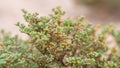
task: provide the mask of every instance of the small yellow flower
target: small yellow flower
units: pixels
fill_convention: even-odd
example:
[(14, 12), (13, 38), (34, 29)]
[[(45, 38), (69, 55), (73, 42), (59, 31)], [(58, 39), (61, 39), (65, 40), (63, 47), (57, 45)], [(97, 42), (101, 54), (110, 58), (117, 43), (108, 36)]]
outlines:
[(105, 45), (104, 43), (103, 48), (105, 48), (106, 50), (107, 47), (106, 43)]
[(109, 68), (107, 65), (105, 68)]
[(80, 61), (77, 61), (78, 64), (80, 64)]
[[(90, 52), (89, 55), (92, 55), (92, 52)], [(92, 50), (91, 49), (91, 51), (92, 51)]]
[(69, 43), (66, 47), (66, 49), (69, 49), (70, 47)]
[(74, 64), (76, 64), (76, 62), (74, 61), (71, 62)]
[(113, 28), (109, 28), (109, 29), (110, 34), (113, 30)]
[(68, 58), (64, 59), (68, 62), (69, 62), (69, 59)]
[(39, 37), (39, 35), (36, 35), (37, 40)]
[(2, 45), (2, 42), (0, 42), (0, 45)]

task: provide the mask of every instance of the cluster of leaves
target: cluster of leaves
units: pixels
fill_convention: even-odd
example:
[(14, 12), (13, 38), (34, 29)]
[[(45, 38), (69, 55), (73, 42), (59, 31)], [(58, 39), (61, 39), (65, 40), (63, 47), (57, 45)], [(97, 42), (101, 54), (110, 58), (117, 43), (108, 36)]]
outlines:
[(28, 42), (24, 40), (20, 39), (19, 39), (17, 35), (15, 36), (11, 36), (11, 34), (9, 33), (7, 33), (2, 30), (1, 29), (0, 40), (0, 68), (23, 68), (23, 67), (27, 68), (25, 67), (30, 68), (32, 65), (32, 68), (34, 68), (34, 67), (36, 63), (32, 62), (34, 61), (29, 59), (33, 59), (32, 55), (33, 55), (29, 46), (28, 47)]
[(103, 53), (105, 53), (108, 49), (107, 45), (105, 41), (106, 35), (109, 31), (108, 29), (104, 29), (101, 33), (97, 34), (98, 29), (98, 26), (93, 26), (84, 19), (83, 17), (77, 18), (73, 20), (68, 18), (64, 19), (60, 18), (66, 13), (59, 8), (61, 7), (58, 7), (53, 9), (53, 13), (48, 16), (40, 17), (37, 16), (40, 14), (36, 13), (33, 13), (33, 14), (26, 12), (28, 11), (23, 10), (24, 15), (23, 15), (28, 25), (20, 24), (22, 23), (18, 23), (15, 25), (19, 26), (21, 32), (27, 34), (30, 38), (27, 40), (22, 40), (17, 37), (18, 36), (13, 36), (13, 37), (8, 34), (5, 34), (3, 30), (0, 34), (4, 35), (0, 40), (1, 49), (0, 50), (0, 67), (5, 68), (51, 68), (61, 68), (65, 67), (74, 68), (115, 68), (120, 67), (120, 63), (118, 59), (120, 59), (120, 57), (117, 55), (111, 53), (110, 56), (110, 58), (102, 58)]

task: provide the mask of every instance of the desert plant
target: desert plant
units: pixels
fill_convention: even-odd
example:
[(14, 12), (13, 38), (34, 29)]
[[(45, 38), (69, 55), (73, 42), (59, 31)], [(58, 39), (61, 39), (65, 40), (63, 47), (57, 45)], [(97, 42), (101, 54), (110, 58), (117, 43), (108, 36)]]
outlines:
[[(32, 68), (34, 68), (34, 66), (34, 65), (30, 65), (35, 63), (31, 61), (33, 60), (28, 60), (33, 57), (29, 57), (32, 56), (32, 52), (29, 52), (32, 50), (29, 49), (28, 42), (24, 40), (20, 39), (19, 39), (17, 35), (15, 36), (11, 36), (11, 34), (9, 33), (7, 33), (2, 30), (1, 30), (0, 47), (1, 47), (0, 50), (0, 68), (18, 68), (25, 67), (26, 68), (26, 66), (29, 67), (33, 66)], [(28, 56), (27, 58), (25, 57)]]
[(120, 67), (119, 65), (120, 63), (118, 59), (120, 58), (119, 55), (112, 53), (110, 55), (111, 58), (102, 58), (103, 55), (108, 49), (107, 45), (105, 41), (106, 36), (109, 31), (107, 28), (106, 30), (104, 29), (98, 34), (97, 35), (98, 28), (99, 30), (98, 26), (93, 26), (84, 19), (84, 17), (79, 17), (75, 19), (66, 18), (62, 19), (62, 17), (65, 13), (66, 12), (62, 11), (60, 7), (58, 7), (53, 9), (53, 13), (47, 16), (41, 17), (37, 17), (40, 15), (37, 13), (33, 13), (33, 14), (26, 12), (28, 11), (23, 10), (25, 20), (28, 24), (29, 25), (25, 25), (18, 22), (16, 25), (19, 26), (21, 32), (26, 34), (30, 37), (29, 38), (28, 40), (22, 40), (17, 37), (18, 36), (13, 36), (13, 37), (8, 34), (4, 33), (4, 31), (1, 32), (3, 36), (0, 40), (1, 41), (0, 44), (2, 48), (1, 47), (0, 54), (0, 67), (3, 68), (49, 68), (65, 68), (63, 67), (70, 68), (115, 68)]

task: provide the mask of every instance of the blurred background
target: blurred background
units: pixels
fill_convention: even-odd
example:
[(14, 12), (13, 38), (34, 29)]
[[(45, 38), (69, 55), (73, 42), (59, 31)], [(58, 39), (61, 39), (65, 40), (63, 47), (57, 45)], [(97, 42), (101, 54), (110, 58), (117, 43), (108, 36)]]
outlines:
[(13, 34), (17, 34), (21, 36), (21, 37), (25, 37), (25, 35), (24, 35), (19, 32), (19, 28), (14, 25), (18, 22), (25, 23), (24, 18), (23, 20), (21, 9), (25, 9), (30, 12), (36, 12), (40, 13), (40, 16), (49, 15), (47, 14), (51, 13), (51, 9), (57, 6), (61, 6), (63, 10), (64, 10), (68, 13), (64, 16), (66, 17), (70, 17), (73, 18), (77, 16), (85, 16), (88, 21), (94, 24), (99, 23), (104, 24), (108, 25), (107, 24), (112, 22), (116, 24), (116, 28), (117, 26), (119, 29), (120, 23), (119, 25), (120, 19), (120, 0), (0, 0), (0, 29), (6, 29), (4, 30), (9, 31), (13, 33)]

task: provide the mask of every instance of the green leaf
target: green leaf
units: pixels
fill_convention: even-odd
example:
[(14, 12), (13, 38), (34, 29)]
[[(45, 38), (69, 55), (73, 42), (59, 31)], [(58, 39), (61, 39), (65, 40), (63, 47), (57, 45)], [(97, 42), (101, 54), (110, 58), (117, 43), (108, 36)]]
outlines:
[(48, 40), (50, 39), (46, 36), (48, 35), (43, 35), (42, 38), (42, 40)]
[(75, 23), (71, 20), (67, 19), (64, 21), (64, 25), (67, 26), (73, 26), (74, 24)]
[(0, 59), (0, 65), (7, 63), (6, 62), (6, 60), (4, 59)]

